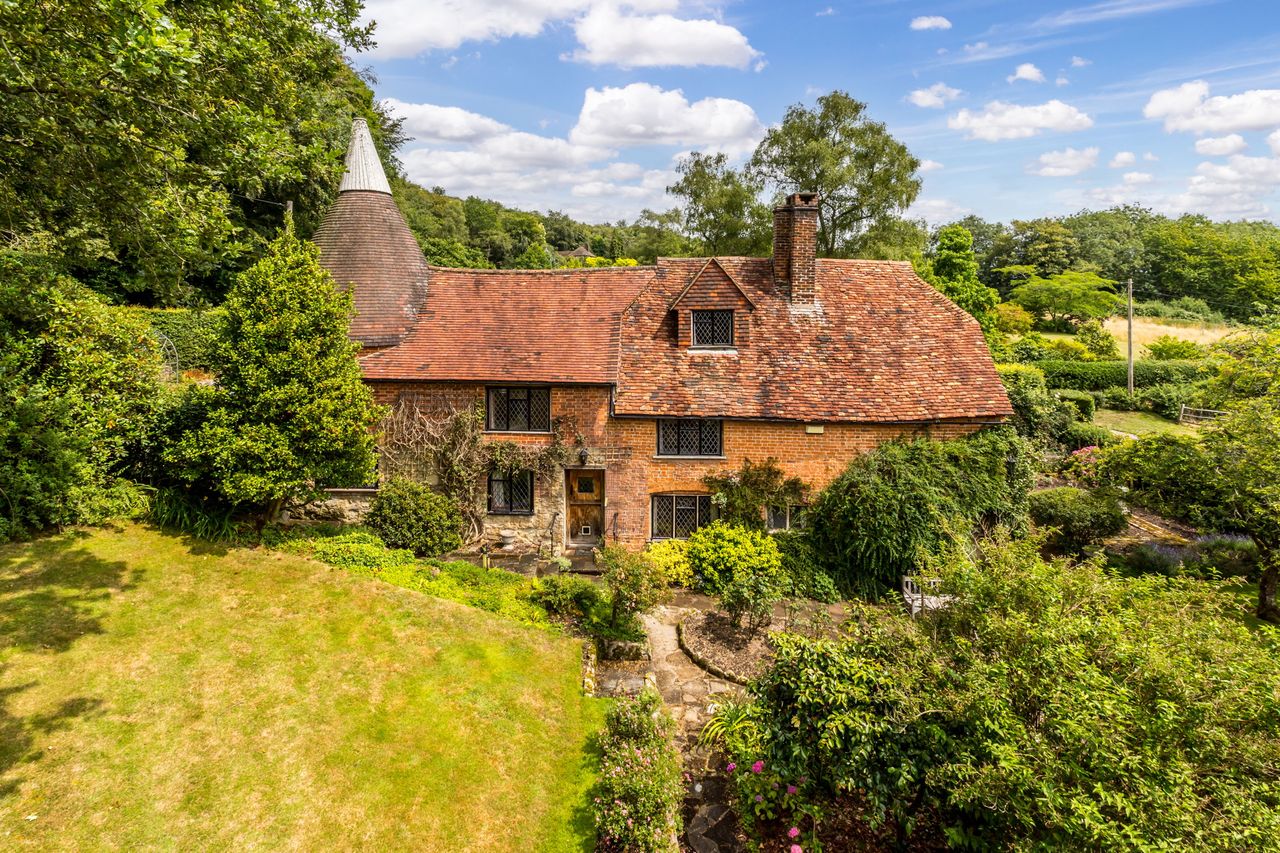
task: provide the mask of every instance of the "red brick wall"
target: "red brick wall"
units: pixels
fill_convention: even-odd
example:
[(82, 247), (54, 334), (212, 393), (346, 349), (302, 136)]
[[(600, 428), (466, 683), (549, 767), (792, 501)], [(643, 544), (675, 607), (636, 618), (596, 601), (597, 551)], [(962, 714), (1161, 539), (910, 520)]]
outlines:
[[(970, 434), (981, 427), (980, 423), (958, 422), (927, 425), (888, 425), (824, 424), (822, 434), (808, 434), (804, 424), (751, 421), (725, 421), (723, 431), (724, 459), (681, 459), (657, 458), (655, 419), (618, 419), (608, 417), (610, 389), (596, 386), (553, 387), (551, 397), (552, 417), (565, 420), (565, 440), (574, 445), (579, 435), (588, 454), (587, 467), (606, 469), (605, 527), (610, 537), (636, 547), (648, 540), (650, 495), (665, 492), (706, 493), (700, 478), (711, 472), (738, 469), (745, 460), (761, 461), (774, 456), (786, 473), (802, 477), (816, 491), (825, 487), (844, 469), (851, 458), (889, 440), (905, 436), (948, 439)], [(556, 475), (536, 485), (534, 517), (495, 516), (490, 528), (516, 528), (530, 543), (540, 536), (544, 541), (553, 511), (560, 511), (563, 525), (564, 477)], [(460, 408), (483, 398), (484, 386), (425, 383), (375, 383), (373, 387), (377, 401), (391, 406), (405, 392), (439, 397)], [(529, 444), (550, 444), (550, 436), (544, 434), (490, 433), (491, 440), (508, 440)]]

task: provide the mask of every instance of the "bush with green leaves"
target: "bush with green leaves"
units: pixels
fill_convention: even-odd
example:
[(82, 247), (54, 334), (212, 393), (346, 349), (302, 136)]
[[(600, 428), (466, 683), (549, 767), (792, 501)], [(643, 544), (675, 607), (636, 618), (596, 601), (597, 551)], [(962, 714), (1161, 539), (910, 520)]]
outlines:
[(675, 853), (677, 847), (675, 839), (681, 828), (681, 809), (684, 793), (680, 755), (674, 743), (675, 725), (656, 691), (648, 689), (635, 698), (618, 701), (607, 713), (605, 730), (600, 739), (601, 761), (599, 780), (592, 796), (592, 810), (599, 841), (596, 849), (606, 853)]
[(1125, 489), (1127, 501), (1147, 508), (1163, 516), (1185, 521), (1205, 529), (1232, 529), (1225, 486), (1198, 440), (1194, 437), (1157, 434), (1118, 443), (1104, 450), (1099, 457), (1097, 476), (1100, 483), (1114, 489)]
[(1081, 421), (1092, 421), (1096, 410), (1096, 400), (1090, 392), (1068, 389), (1060, 389), (1052, 392), (1057, 399), (1069, 403), (1077, 409), (1077, 419)]
[(1081, 324), (1076, 333), (1076, 341), (1085, 347), (1091, 359), (1102, 360), (1118, 360), (1121, 356), (1115, 337), (1111, 332), (1104, 328), (1100, 320), (1094, 319)]
[(688, 561), (688, 541), (679, 539), (667, 539), (650, 543), (644, 552), (645, 556), (652, 564), (666, 585), (687, 588), (692, 588), (694, 581), (693, 573)]
[(786, 580), (779, 563), (775, 569), (763, 568), (736, 572), (722, 589), (719, 598), (721, 608), (730, 616), (731, 624), (736, 627), (742, 625), (745, 619), (746, 626), (752, 634), (772, 621), (774, 606), (782, 599), (786, 589)]
[(1008, 302), (997, 305), (995, 310), (997, 319), (996, 324), (998, 330), (1009, 335), (1026, 335), (1031, 329), (1034, 323), (1034, 317), (1021, 306)]
[(463, 525), (461, 513), (453, 501), (435, 492), (427, 486), (404, 478), (393, 478), (381, 484), (363, 521), (391, 547), (409, 549), (419, 556), (437, 556), (459, 548), (462, 544), (461, 532)]
[(608, 627), (613, 629), (622, 628), (635, 621), (636, 617), (647, 613), (666, 600), (670, 593), (665, 580), (656, 567), (642, 554), (633, 552), (619, 545), (608, 545), (596, 551), (596, 564), (601, 569), (603, 582), (609, 591), (610, 614)]
[(1146, 344), (1147, 358), (1159, 361), (1204, 359), (1208, 354), (1207, 348), (1193, 341), (1165, 334), (1156, 338)]
[(1201, 299), (1186, 296), (1167, 301), (1162, 300), (1134, 301), (1134, 315), (1167, 319), (1203, 322), (1217, 324), (1225, 323), (1226, 319), (1223, 314), (1211, 308), (1208, 303)]
[(605, 599), (599, 587), (589, 579), (581, 575), (563, 574), (554, 574), (540, 578), (533, 597), (550, 613), (570, 619), (586, 621), (594, 617), (605, 605)]
[(770, 506), (793, 506), (806, 504), (809, 488), (799, 477), (787, 477), (775, 458), (770, 457), (760, 464), (746, 458), (740, 470), (707, 474), (702, 481), (708, 488), (719, 519), (727, 523), (755, 529), (764, 529), (766, 508)]
[(1030, 496), (1030, 516), (1038, 527), (1047, 531), (1047, 545), (1056, 551), (1067, 553), (1077, 553), (1087, 546), (1123, 531), (1127, 526), (1127, 520), (1118, 500), (1114, 495), (1101, 491), (1095, 492), (1071, 486), (1065, 486), (1033, 492)]
[(1041, 559), (1035, 540), (1000, 540), (983, 542), (973, 559), (959, 548), (937, 566), (952, 604), (916, 620), (868, 608), (846, 623), (846, 636), (836, 640), (781, 635), (774, 666), (752, 685), (756, 708), (750, 717), (763, 767), (781, 780), (805, 778), (825, 798), (817, 804), (828, 812), (844, 807), (837, 795), (856, 795), (864, 817), (895, 830), (904, 849), (919, 830), (941, 832), (956, 847), (1018, 851), (1187, 849), (1221, 851), (1273, 849), (1280, 834), (1280, 714), (1280, 637), (1246, 627), (1233, 595), (1199, 581), (1115, 577), (1097, 561), (1079, 564)]
[(1115, 443), (1117, 438), (1109, 429), (1095, 424), (1082, 422), (1076, 422), (1069, 425), (1062, 438), (1062, 442), (1067, 450), (1073, 451), (1092, 446), (1097, 447), (1105, 447)]
[(958, 536), (967, 538), (974, 530), (1000, 523), (1021, 527), (1027, 518), (1027, 498), (1034, 472), (1034, 460), (1024, 441), (1009, 427), (995, 427), (961, 439), (946, 441), (917, 440), (888, 443), (858, 457), (818, 496), (809, 513), (810, 534), (826, 568), (841, 588), (866, 597), (877, 597), (898, 586), (901, 576), (911, 573)]
[(209, 370), (214, 363), (224, 311), (219, 308), (202, 309), (126, 307), (117, 310), (150, 326), (153, 335), (159, 343), (161, 337), (171, 343), (176, 354), (180, 371)]
[(1044, 443), (1056, 440), (1074, 419), (1077, 411), (1073, 406), (1057, 399), (1050, 394), (1043, 372), (1031, 365), (1015, 364), (997, 364), (997, 372), (1004, 386), (1014, 412), (1012, 423), (1018, 434), (1030, 439)]
[(825, 570), (811, 538), (806, 530), (790, 530), (771, 534), (780, 554), (782, 572), (786, 588), (784, 593), (791, 597), (808, 598), (826, 603), (833, 603), (840, 600), (840, 593), (833, 579)]
[[(1042, 370), (1050, 388), (1070, 388), (1092, 391), (1127, 385), (1127, 362), (1122, 360), (1108, 361), (1067, 361), (1049, 359), (1035, 362), (1035, 366)], [(1205, 359), (1160, 361), (1152, 360), (1139, 360), (1134, 363), (1134, 388), (1143, 388), (1158, 384), (1192, 382), (1209, 378), (1214, 371), (1213, 361)]]
[(1138, 390), (1135, 395), (1138, 406), (1141, 410), (1147, 410), (1167, 419), (1176, 420), (1180, 417), (1183, 406), (1193, 406), (1199, 402), (1203, 391), (1203, 383), (1162, 383)]
[(1025, 364), (1052, 358), (1052, 351), (1049, 339), (1037, 332), (1030, 332), (1022, 336), (1009, 347), (1009, 353), (1014, 362)]
[(1121, 411), (1139, 411), (1140, 405), (1136, 393), (1131, 395), (1128, 391), (1127, 386), (1115, 386), (1089, 392), (1094, 396), (1098, 407)]
[(718, 520), (700, 528), (690, 537), (687, 550), (690, 567), (699, 589), (713, 595), (720, 594), (738, 575), (757, 574), (773, 577), (781, 572), (781, 557), (774, 540), (761, 531), (727, 523)]

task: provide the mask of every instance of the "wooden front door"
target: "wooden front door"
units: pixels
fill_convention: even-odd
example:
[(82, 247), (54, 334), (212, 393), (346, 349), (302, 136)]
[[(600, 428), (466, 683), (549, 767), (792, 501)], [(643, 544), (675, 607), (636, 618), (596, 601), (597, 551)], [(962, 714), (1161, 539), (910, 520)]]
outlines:
[(604, 510), (605, 492), (604, 488), (605, 472), (601, 470), (568, 469), (566, 473), (566, 511), (568, 542), (572, 545), (593, 546), (603, 541)]

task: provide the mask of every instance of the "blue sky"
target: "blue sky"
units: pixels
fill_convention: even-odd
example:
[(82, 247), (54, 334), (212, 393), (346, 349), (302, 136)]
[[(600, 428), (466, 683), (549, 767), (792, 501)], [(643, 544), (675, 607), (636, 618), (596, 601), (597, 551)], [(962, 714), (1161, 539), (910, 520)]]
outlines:
[(1027, 218), (1134, 201), (1167, 213), (1198, 212), (1220, 219), (1280, 217), (1280, 0), (1113, 0), (1066, 2), (790, 0), (770, 3), (697, 0), (367, 0), (366, 15), (377, 21), (378, 50), (353, 58), (376, 73), (376, 95), (389, 101), (415, 138), (400, 153), (411, 178), (458, 195), (480, 195), (525, 208), (562, 210), (594, 222), (634, 217), (642, 208), (667, 209), (674, 158), (690, 150), (723, 151), (742, 159), (788, 106), (840, 88), (857, 98), (926, 164), (923, 192), (912, 213), (938, 223), (971, 212), (993, 219)]

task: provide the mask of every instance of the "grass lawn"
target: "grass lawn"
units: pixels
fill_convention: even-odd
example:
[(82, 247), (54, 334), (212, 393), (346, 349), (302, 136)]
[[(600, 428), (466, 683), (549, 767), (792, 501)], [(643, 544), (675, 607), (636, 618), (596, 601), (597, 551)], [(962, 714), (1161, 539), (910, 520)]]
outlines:
[(603, 703), (580, 695), (580, 645), (552, 633), (286, 554), (207, 545), (138, 525), (117, 530), (67, 534), (29, 544), (0, 547), (0, 847), (7, 849), (403, 849), (451, 851), (590, 851), (593, 841), (586, 801), (594, 770), (588, 738), (602, 725)]
[(1140, 436), (1155, 433), (1167, 433), (1181, 435), (1195, 435), (1197, 431), (1195, 427), (1174, 422), (1150, 413), (1121, 411), (1101, 408), (1095, 412), (1094, 423), (1106, 428)]

